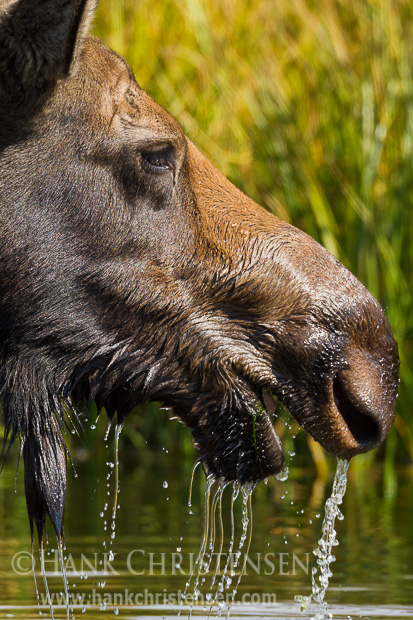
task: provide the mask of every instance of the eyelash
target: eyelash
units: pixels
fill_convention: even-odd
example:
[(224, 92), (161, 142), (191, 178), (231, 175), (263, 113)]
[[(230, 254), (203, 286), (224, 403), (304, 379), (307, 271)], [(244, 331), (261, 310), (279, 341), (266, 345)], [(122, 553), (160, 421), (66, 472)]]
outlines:
[(162, 173), (174, 170), (173, 163), (173, 157), (172, 153), (170, 149), (162, 149), (164, 150), (141, 152), (142, 164), (144, 168), (151, 173)]

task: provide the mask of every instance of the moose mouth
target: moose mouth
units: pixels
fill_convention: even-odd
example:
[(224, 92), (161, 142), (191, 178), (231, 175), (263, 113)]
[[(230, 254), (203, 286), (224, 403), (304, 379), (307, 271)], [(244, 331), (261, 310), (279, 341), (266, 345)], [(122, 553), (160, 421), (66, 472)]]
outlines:
[(227, 482), (238, 481), (242, 483), (257, 482), (277, 473), (282, 469), (283, 457), (281, 441), (275, 433), (271, 419), (275, 411), (275, 403), (267, 390), (255, 390), (248, 385), (249, 389), (245, 389), (240, 393), (230, 393), (223, 404), (214, 407), (211, 402), (195, 424), (190, 424), (194, 439), (206, 471), (218, 478), (224, 478)]
[[(207, 385), (198, 391), (199, 385), (186, 385), (182, 382), (167, 385), (167, 393), (159, 391), (159, 383), (155, 378), (148, 400), (159, 400), (190, 428), (206, 471), (227, 481), (256, 482), (279, 473), (284, 463), (282, 444), (273, 427), (277, 398), (302, 427), (329, 452), (341, 458), (349, 458), (377, 447), (384, 439), (393, 421), (395, 400), (397, 389), (397, 365), (384, 364), (362, 351), (347, 356), (347, 362), (329, 373), (302, 373), (292, 378), (272, 375), (261, 381), (258, 375), (248, 379), (244, 372), (226, 376), (227, 382), (218, 383), (209, 390)], [(142, 396), (137, 383), (130, 381), (128, 390), (122, 388), (115, 391), (110, 402), (105, 403), (106, 411), (130, 411)]]
[[(256, 388), (249, 385), (236, 412), (226, 409), (215, 415), (206, 416), (203, 424), (192, 430), (207, 471), (228, 481), (256, 482), (281, 472), (284, 460), (281, 442), (275, 432), (272, 421), (276, 410), (276, 403), (269, 388)], [(377, 447), (384, 439), (392, 423), (388, 410), (394, 405), (388, 401), (385, 408), (375, 392), (371, 393), (354, 379), (354, 371), (341, 370), (330, 379), (325, 389), (323, 402), (319, 404), (309, 388), (307, 400), (300, 403), (289, 395), (280, 395), (279, 399), (306, 431), (328, 451), (338, 457), (347, 459)]]

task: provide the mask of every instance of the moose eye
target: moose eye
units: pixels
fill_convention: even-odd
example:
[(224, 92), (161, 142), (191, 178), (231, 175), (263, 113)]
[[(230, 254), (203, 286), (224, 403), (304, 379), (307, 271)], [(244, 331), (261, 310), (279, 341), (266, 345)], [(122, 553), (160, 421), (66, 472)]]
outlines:
[(174, 170), (173, 161), (173, 154), (170, 148), (160, 150), (143, 152), (141, 154), (142, 160), (142, 164), (145, 170), (152, 173), (160, 173)]

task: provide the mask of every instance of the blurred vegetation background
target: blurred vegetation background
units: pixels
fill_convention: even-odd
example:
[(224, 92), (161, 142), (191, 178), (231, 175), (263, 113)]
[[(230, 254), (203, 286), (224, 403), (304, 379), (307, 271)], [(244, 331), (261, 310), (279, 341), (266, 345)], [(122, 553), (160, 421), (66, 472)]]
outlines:
[[(316, 238), (361, 280), (385, 308), (400, 348), (401, 378), (396, 421), (384, 447), (359, 461), (365, 464), (384, 456), (390, 472), (397, 463), (412, 463), (413, 450), (412, 296), (413, 228), (413, 2), (405, 0), (198, 0), (101, 0), (93, 32), (129, 61), (141, 86), (178, 119), (189, 137), (231, 181), (263, 206)], [(174, 445), (181, 450), (191, 450), (189, 432), (176, 425), (166, 424), (166, 414), (153, 407), (130, 419), (124, 433), (138, 448)], [(319, 445), (300, 434), (296, 446), (305, 460), (312, 456), (321, 472), (329, 465)], [(284, 424), (278, 422), (278, 431), (283, 434)]]
[[(316, 238), (360, 279), (385, 308), (400, 348), (401, 378), (395, 425), (382, 448), (352, 460), (352, 468), (363, 475), (374, 460), (383, 462), (388, 491), (394, 494), (396, 466), (413, 464), (413, 302), (412, 298), (413, 232), (413, 4), (412, 0), (195, 0), (100, 0), (93, 33), (129, 61), (141, 86), (178, 119), (188, 136), (230, 180), (263, 206)], [(168, 414), (152, 404), (129, 416), (121, 438), (146, 460), (161, 450), (175, 451), (178, 458), (195, 458), (189, 430), (167, 420)], [(275, 429), (284, 442), (284, 451), (295, 450), (299, 464), (314, 464), (320, 474), (326, 474), (334, 461), (293, 422), (291, 432), (286, 433), (285, 412), (280, 409)], [(105, 425), (102, 420), (100, 433), (103, 444)]]

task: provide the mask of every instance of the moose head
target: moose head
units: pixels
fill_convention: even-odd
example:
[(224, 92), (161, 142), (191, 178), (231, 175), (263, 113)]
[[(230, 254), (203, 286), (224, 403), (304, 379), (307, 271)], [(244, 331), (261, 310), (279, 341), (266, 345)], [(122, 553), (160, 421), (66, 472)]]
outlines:
[(140, 88), (125, 60), (86, 34), (94, 9), (94, 0), (5, 0), (0, 11), (0, 388), (8, 443), (20, 438), (30, 522), (42, 536), (47, 513), (61, 537), (66, 483), (65, 425), (91, 398), (121, 423), (134, 406), (157, 399), (190, 427), (206, 470), (227, 480), (259, 481), (282, 468), (282, 447), (271, 425), (275, 394), (304, 428), (332, 454), (346, 459), (380, 445), (389, 430), (394, 416), (398, 371), (397, 347), (381, 306), (351, 273), (309, 236), (265, 211), (227, 181), (187, 138), (178, 123)]

